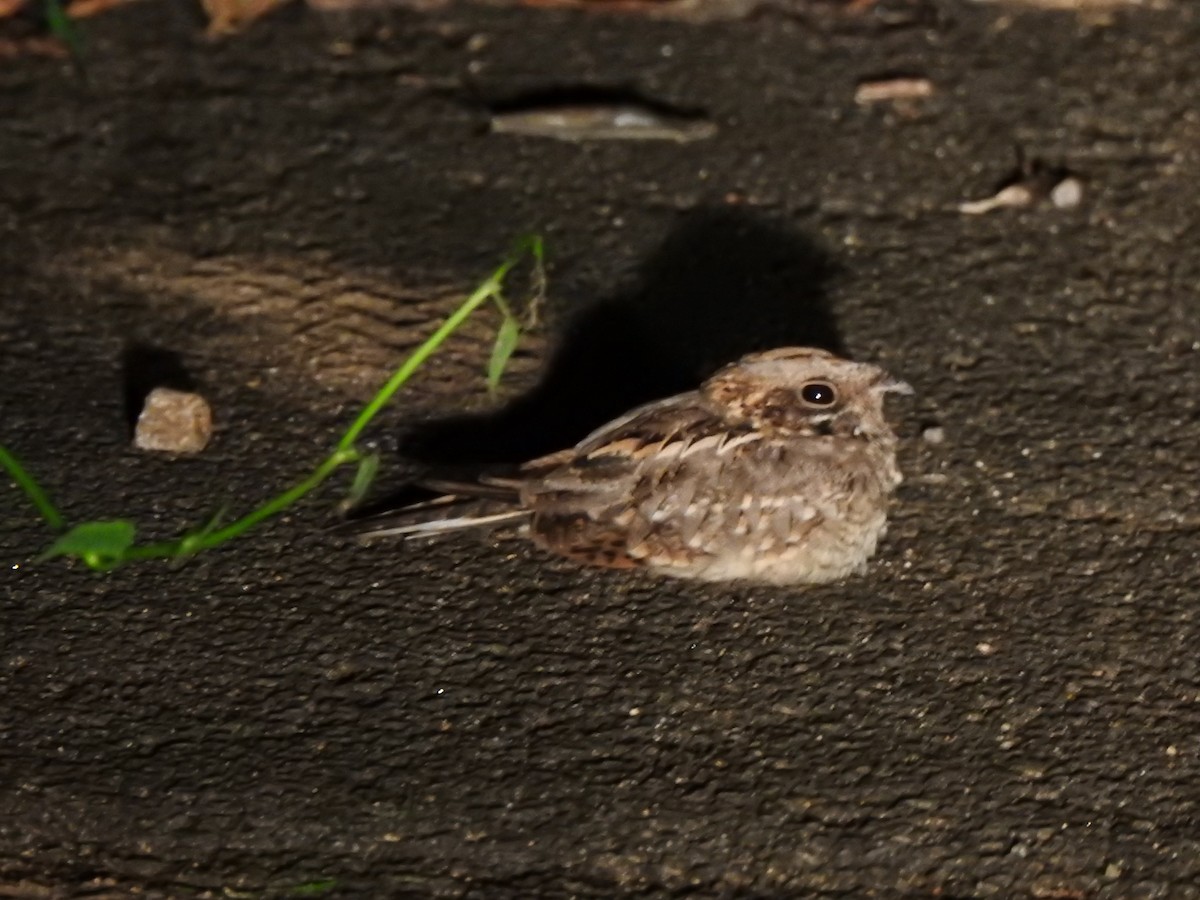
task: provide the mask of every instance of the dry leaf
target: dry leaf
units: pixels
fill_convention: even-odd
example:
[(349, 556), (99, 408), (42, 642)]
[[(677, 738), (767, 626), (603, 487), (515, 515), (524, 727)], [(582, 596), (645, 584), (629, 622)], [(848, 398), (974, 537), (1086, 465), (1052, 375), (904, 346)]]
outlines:
[[(70, 18), (85, 18), (108, 9), (126, 4), (133, 0), (74, 0), (63, 4), (64, 10)], [(31, 0), (0, 0), (0, 19), (11, 16), (31, 5)]]
[(1023, 207), (1032, 205), (1036, 198), (1034, 194), (1026, 184), (1018, 183), (1005, 187), (991, 197), (961, 203), (958, 208), (961, 213), (969, 215), (980, 215), (1000, 208)]
[(1060, 10), (1071, 10), (1085, 12), (1089, 11), (1112, 10), (1124, 7), (1136, 7), (1161, 8), (1166, 4), (1160, 0), (973, 0), (978, 3), (992, 3), (998, 5), (1021, 6), (1043, 9)]
[(935, 93), (934, 84), (927, 78), (919, 77), (896, 77), (864, 81), (857, 86), (854, 99), (857, 104), (864, 105), (885, 102), (901, 102), (929, 98)]
[(66, 47), (56, 38), (44, 36), (29, 36), (29, 37), (13, 39), (0, 37), (0, 60), (19, 58), (25, 56), (41, 57), (55, 59), (66, 59), (69, 55)]
[(134, 0), (74, 0), (66, 8), (67, 14), (73, 18), (86, 18), (129, 3)]
[(209, 19), (207, 33), (211, 36), (230, 34), (243, 29), (251, 23), (290, 1), (288, 0), (202, 0), (202, 4)]

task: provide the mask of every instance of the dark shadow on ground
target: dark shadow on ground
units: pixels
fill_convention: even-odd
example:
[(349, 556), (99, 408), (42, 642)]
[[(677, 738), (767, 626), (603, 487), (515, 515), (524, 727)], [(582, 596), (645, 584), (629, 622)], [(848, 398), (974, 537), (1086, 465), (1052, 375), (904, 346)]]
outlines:
[(752, 351), (787, 345), (818, 346), (841, 354), (842, 344), (824, 289), (836, 267), (814, 242), (762, 217), (737, 210), (703, 210), (688, 216), (643, 266), (638, 285), (628, 293), (600, 301), (569, 322), (539, 386), (498, 412), (439, 421), (421, 427), (402, 439), (401, 452), (406, 458), (432, 466), (468, 467), (512, 464), (573, 444), (596, 427), (639, 404), (694, 388), (702, 379), (722, 365)]
[(125, 348), (122, 358), (124, 389), (124, 409), (127, 427), (131, 436), (147, 397), (152, 390), (160, 387), (183, 391), (195, 391), (195, 382), (185, 367), (182, 357), (176, 352), (142, 343), (131, 343)]
[(492, 98), (485, 96), (477, 100), (492, 115), (533, 112), (566, 108), (599, 108), (628, 107), (642, 110), (666, 118), (702, 118), (706, 110), (691, 105), (681, 106), (652, 97), (633, 87), (625, 86), (568, 85), (503, 95)]

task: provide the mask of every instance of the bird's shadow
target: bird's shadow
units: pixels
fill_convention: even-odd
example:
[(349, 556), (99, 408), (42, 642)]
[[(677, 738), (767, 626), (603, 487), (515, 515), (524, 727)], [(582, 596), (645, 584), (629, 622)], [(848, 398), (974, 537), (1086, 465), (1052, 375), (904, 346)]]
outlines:
[(695, 388), (709, 373), (749, 352), (788, 345), (816, 346), (842, 355), (842, 341), (826, 298), (826, 287), (837, 268), (813, 241), (766, 219), (737, 210), (702, 210), (688, 216), (643, 265), (633, 290), (600, 300), (569, 320), (539, 385), (497, 412), (438, 420), (418, 427), (401, 438), (401, 453), (411, 461), (432, 467), (473, 468), (511, 465), (571, 445), (597, 427), (639, 404)]

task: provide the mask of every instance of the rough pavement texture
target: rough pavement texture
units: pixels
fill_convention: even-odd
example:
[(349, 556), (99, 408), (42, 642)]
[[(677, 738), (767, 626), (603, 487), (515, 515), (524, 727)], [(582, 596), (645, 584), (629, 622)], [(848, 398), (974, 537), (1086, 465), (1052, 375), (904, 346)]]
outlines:
[[(816, 590), (700, 586), (576, 569), (511, 540), (467, 535), (435, 545), (358, 547), (323, 530), (339, 492), (331, 489), (245, 540), (177, 567), (150, 563), (99, 576), (62, 562), (31, 563), (47, 536), (15, 488), (0, 493), (0, 891), (7, 896), (745, 897), (1200, 897), (1200, 550), (1200, 317), (1197, 313), (1200, 142), (1196, 8), (1116, 13), (1109, 24), (946, 1), (917, 23), (796, 18), (763, 11), (748, 21), (699, 25), (577, 13), (469, 8), (324, 19), (292, 9), (225, 43), (206, 43), (174, 4), (142, 4), (86, 22), (87, 86), (57, 63), (22, 59), (0, 71), (1, 440), (28, 461), (73, 520), (129, 515), (149, 538), (176, 533), (227, 501), (238, 511), (305, 472), (386, 372), (523, 231), (544, 233), (553, 258), (546, 339), (528, 346), (511, 391), (527, 393), (508, 414), (433, 429), (421, 446), (428, 456), (509, 458), (567, 440), (629, 403), (684, 386), (748, 348), (812, 340), (880, 363), (918, 389), (896, 407), (906, 474), (889, 538), (868, 576)], [(487, 103), (584, 86), (626, 90), (708, 114), (721, 131), (698, 143), (572, 144), (486, 133)], [(218, 434), (202, 456), (175, 462), (129, 449), (129, 395), (154, 361), (178, 364), (216, 409)], [(373, 429), (385, 447), (413, 419), (479, 408), (489, 320), (483, 318)], [(956, 203), (988, 195), (1012, 164), (1014, 143), (1087, 179), (1085, 206), (960, 216)], [(893, 72), (927, 75), (939, 91), (915, 113), (853, 105), (857, 82)]]

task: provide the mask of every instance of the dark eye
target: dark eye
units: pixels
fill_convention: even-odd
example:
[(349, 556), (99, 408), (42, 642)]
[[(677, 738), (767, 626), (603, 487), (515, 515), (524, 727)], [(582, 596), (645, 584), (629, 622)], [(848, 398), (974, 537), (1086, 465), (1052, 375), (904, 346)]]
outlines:
[(801, 389), (800, 396), (806, 403), (817, 406), (827, 406), (833, 404), (837, 398), (834, 389), (830, 384), (822, 382), (810, 382)]

